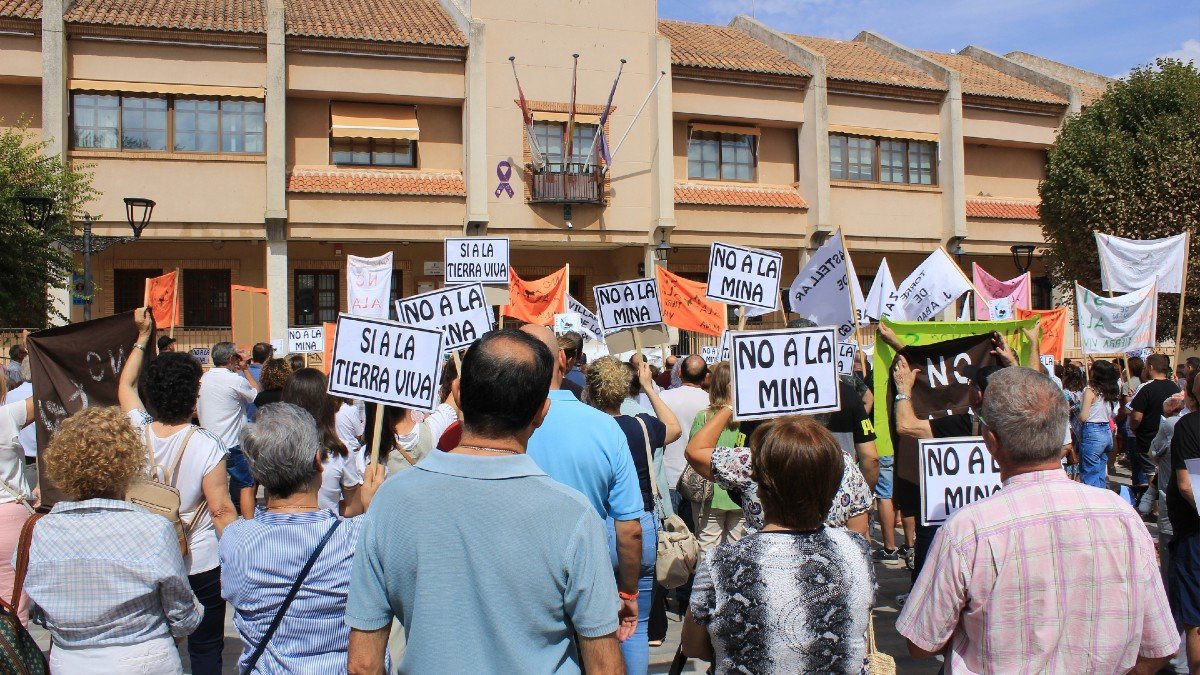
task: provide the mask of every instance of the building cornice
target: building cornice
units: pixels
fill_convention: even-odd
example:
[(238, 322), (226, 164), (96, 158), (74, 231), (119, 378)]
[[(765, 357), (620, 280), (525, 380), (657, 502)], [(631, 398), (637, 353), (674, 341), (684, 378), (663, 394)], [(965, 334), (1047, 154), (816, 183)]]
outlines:
[(793, 76), (758, 73), (708, 68), (673, 66), (672, 71), (672, 79), (698, 81), (716, 84), (729, 84), (803, 90), (807, 85), (809, 78), (804, 76)]
[(828, 83), (828, 93), (837, 94), (926, 103), (939, 103), (944, 99), (946, 92), (941, 90), (923, 89), (882, 85), (862, 82), (830, 79)]

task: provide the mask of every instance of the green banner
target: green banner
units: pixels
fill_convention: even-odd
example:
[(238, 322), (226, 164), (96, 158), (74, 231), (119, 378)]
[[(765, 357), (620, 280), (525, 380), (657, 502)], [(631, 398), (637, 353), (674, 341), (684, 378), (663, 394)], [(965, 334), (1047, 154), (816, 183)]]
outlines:
[[(953, 339), (984, 334), (996, 331), (1003, 335), (1016, 352), (1023, 366), (1031, 363), (1031, 344), (1021, 329), (1035, 327), (1038, 322), (1037, 316), (1022, 320), (953, 322), (892, 322), (884, 318), (882, 322), (892, 329), (901, 343), (906, 346), (927, 345)], [(887, 398), (892, 363), (896, 353), (892, 347), (880, 339), (876, 339), (873, 364), (874, 377), (873, 392), (874, 398), (873, 419), (877, 435), (876, 446), (880, 456), (890, 456), (894, 454), (890, 429), (890, 403)]]

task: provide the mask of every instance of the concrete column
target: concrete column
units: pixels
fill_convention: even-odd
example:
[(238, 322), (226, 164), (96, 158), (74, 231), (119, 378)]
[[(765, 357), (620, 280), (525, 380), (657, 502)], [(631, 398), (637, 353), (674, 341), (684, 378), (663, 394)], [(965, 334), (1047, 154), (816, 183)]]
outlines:
[(287, 177), (286, 154), (286, 113), (287, 89), (285, 39), (285, 6), (283, 0), (266, 0), (267, 36), (265, 113), (266, 131), (266, 209), (264, 216), (266, 245), (264, 249), (266, 285), (270, 297), (269, 312), (270, 335), (272, 339), (285, 338), (287, 334), (289, 286), (288, 281), (288, 247), (286, 187)]
[(485, 25), (483, 21), (469, 20), (468, 25), (469, 46), (465, 67), (465, 85), (463, 118), (464, 158), (466, 194), (466, 212), (464, 231), (466, 235), (485, 235), (490, 218), (488, 196), (489, 170), (487, 136), (486, 62), (485, 39)]
[(286, 235), (286, 220), (267, 224), (268, 237), (264, 249), (266, 287), (268, 291), (270, 335), (272, 339), (286, 338), (288, 325), (289, 274), (288, 269), (288, 241)]
[[(42, 53), (42, 79), (41, 86), (42, 140), (47, 143), (44, 151), (47, 156), (61, 158), (65, 163), (69, 137), (68, 114), (69, 110), (67, 81), (66, 77), (67, 47), (63, 17), (64, 0), (44, 0), (42, 7), (41, 45)], [(64, 283), (65, 288), (48, 288), (47, 297), (52, 325), (61, 325), (70, 321), (72, 305), (68, 278)]]
[(672, 69), (669, 40), (656, 35), (651, 37), (652, 68), (649, 74), (649, 83), (651, 87), (662, 71), (666, 73), (656, 91), (653, 102), (651, 122), (654, 126), (655, 145), (653, 150), (651, 170), (653, 181), (651, 230), (648, 234), (647, 265), (648, 273), (653, 271), (653, 247), (659, 242), (659, 232), (668, 241), (675, 225), (674, 203), (673, 122), (672, 87)]

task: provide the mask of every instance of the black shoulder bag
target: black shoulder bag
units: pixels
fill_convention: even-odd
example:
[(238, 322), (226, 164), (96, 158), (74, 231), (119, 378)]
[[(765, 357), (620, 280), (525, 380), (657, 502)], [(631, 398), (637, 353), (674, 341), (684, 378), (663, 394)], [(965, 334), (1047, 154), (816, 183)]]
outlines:
[(243, 675), (248, 675), (252, 673), (258, 661), (264, 652), (267, 645), (281, 623), (283, 618), (320, 554), (342, 521), (340, 518), (336, 518), (308, 559), (291, 588), (260, 642), (251, 656), (246, 668), (242, 671)]

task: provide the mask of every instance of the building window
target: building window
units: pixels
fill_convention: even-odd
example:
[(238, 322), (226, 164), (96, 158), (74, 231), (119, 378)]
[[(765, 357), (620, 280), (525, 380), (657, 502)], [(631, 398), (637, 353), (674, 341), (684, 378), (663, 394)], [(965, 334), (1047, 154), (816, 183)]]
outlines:
[(935, 157), (936, 144), (931, 142), (901, 139), (888, 139), (831, 134), (829, 138), (831, 179), (875, 182), (897, 184), (936, 185)]
[(227, 269), (183, 269), (182, 274), (183, 308), (184, 326), (220, 327), (231, 327), (231, 271)]
[[(564, 172), (563, 144), (566, 122), (534, 121), (534, 137), (546, 160), (547, 172)], [(596, 138), (596, 124), (577, 123), (573, 126), (571, 155), (567, 162), (571, 171), (579, 171), (583, 165), (589, 161), (592, 166), (600, 165), (598, 142), (594, 150), (593, 143)]]
[(397, 269), (393, 269), (391, 277), (391, 285), (389, 301), (389, 318), (392, 320), (398, 320), (395, 307), (395, 302), (403, 297), (403, 270)]
[(113, 289), (114, 301), (114, 313), (118, 314), (134, 310), (145, 305), (145, 283), (146, 279), (159, 276), (163, 274), (161, 267), (151, 269), (114, 269)]
[(709, 132), (693, 132), (689, 138), (688, 149), (688, 179), (716, 180), (750, 182), (755, 180), (756, 160), (756, 137), (748, 134), (736, 134)]
[(262, 102), (256, 100), (200, 99), (165, 96), (128, 96), (75, 93), (72, 98), (72, 144), (74, 148), (196, 152), (220, 152), (242, 154), (260, 154), (264, 152), (264, 111)]
[(309, 271), (297, 270), (295, 274), (295, 325), (304, 326), (336, 321), (340, 307), (340, 299), (339, 278), (343, 273), (339, 271)]
[(407, 140), (333, 138), (331, 142), (332, 164), (339, 165), (387, 166), (394, 167), (416, 167), (416, 142)]

